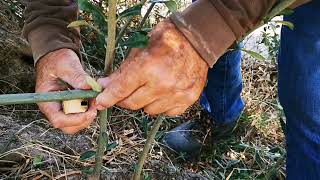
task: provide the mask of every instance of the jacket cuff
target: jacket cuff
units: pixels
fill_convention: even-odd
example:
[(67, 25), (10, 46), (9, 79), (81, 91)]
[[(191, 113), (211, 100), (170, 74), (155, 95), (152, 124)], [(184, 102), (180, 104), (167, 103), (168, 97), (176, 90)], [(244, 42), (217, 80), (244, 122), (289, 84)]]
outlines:
[(203, 59), (207, 62), (211, 68), (222, 54), (223, 55), (226, 49), (230, 47), (234, 42), (236, 40), (236, 36), (232, 30), (225, 21), (224, 19), (210, 1), (204, 0), (199, 0), (191, 5), (185, 10), (181, 13), (173, 14), (170, 18), (177, 27), (184, 35), (198, 52)]
[(80, 40), (79, 34), (71, 31), (67, 31), (67, 27), (63, 28), (55, 25), (43, 25), (41, 26), (36, 28), (29, 32), (28, 37), (28, 41), (31, 47), (35, 65), (37, 61), (50, 52), (64, 48), (70, 49), (76, 52), (80, 59), (79, 42), (79, 38)]

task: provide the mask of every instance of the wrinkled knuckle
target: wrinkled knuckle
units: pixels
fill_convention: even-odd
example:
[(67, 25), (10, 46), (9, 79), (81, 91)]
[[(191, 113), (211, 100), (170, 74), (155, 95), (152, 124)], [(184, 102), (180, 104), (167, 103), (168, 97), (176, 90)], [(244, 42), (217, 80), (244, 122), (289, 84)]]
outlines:
[(79, 83), (77, 84), (82, 85), (83, 81), (84, 83), (84, 78), (85, 74), (81, 73), (75, 73), (72, 75), (72, 79), (75, 83)]
[(122, 99), (126, 97), (126, 88), (122, 86), (119, 86), (112, 88), (110, 92), (114, 98), (115, 97), (117, 99)]

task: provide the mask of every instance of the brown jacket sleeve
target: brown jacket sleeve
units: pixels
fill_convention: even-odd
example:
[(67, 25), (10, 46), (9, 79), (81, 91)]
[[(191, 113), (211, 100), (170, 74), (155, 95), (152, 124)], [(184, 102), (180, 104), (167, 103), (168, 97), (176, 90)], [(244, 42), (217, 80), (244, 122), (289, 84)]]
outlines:
[(25, 23), (22, 34), (28, 41), (31, 46), (35, 63), (43, 56), (50, 52), (63, 48), (68, 48), (73, 50), (80, 55), (79, 52), (80, 35), (78, 31), (74, 29), (68, 29), (67, 26), (69, 23), (76, 20), (78, 15), (78, 6), (76, 0), (24, 0), (24, 5), (26, 6), (24, 16), (25, 14)]
[[(256, 24), (260, 21), (262, 17), (268, 13), (276, 4), (280, 0), (199, 0), (180, 13), (178, 13), (171, 16), (171, 20), (190, 42), (193, 46), (206, 61), (212, 67), (220, 56), (237, 40), (243, 37), (245, 33), (254, 28)], [(301, 1), (297, 4), (302, 4)]]

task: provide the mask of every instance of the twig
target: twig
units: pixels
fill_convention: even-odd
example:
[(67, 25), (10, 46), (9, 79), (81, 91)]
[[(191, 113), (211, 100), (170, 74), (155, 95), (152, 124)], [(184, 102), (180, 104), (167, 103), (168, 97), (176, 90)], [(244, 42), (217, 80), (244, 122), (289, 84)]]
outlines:
[(138, 27), (138, 30), (142, 30), (140, 29), (142, 28), (144, 24), (151, 12), (156, 3), (152, 3), (148, 9), (146, 13), (140, 23)]
[[(137, 30), (141, 30), (146, 20), (150, 14), (156, 3), (152, 3), (148, 9), (146, 13), (140, 22)], [(131, 48), (128, 48), (125, 54), (125, 56), (126, 58), (129, 54), (131, 50)]]
[(134, 18), (132, 15), (131, 18), (130, 16), (124, 25), (121, 29), (117, 37), (116, 41), (116, 45), (118, 45), (122, 37), (126, 31), (131, 22)]
[(137, 167), (134, 174), (133, 180), (140, 180), (140, 178), (144, 163), (149, 152), (151, 148), (151, 146), (154, 140), (155, 136), (158, 131), (160, 126), (165, 118), (163, 115), (159, 115), (154, 124), (154, 126), (151, 130), (148, 137), (142, 152), (139, 159)]

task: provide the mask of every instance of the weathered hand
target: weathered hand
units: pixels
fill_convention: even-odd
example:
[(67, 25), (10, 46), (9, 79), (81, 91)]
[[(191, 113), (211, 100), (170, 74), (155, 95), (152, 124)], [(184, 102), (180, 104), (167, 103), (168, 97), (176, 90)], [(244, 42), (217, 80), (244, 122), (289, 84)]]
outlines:
[[(52, 91), (65, 90), (67, 87), (57, 81), (56, 77), (58, 77), (66, 82), (76, 89), (90, 89), (90, 86), (86, 82), (86, 76), (88, 76), (83, 69), (76, 53), (69, 49), (61, 49), (56, 51), (55, 51), (48, 54), (39, 60), (36, 67), (37, 73), (36, 88), (36, 92), (47, 92)], [(91, 105), (88, 111), (84, 113), (65, 115), (62, 109), (61, 103), (55, 102), (50, 102), (46, 103), (38, 103), (39, 108), (46, 116), (55, 128), (59, 128), (65, 133), (69, 134), (73, 134), (89, 126), (95, 118), (97, 113), (95, 108)]]
[(99, 79), (98, 82), (106, 89), (96, 98), (97, 108), (101, 110), (116, 104), (124, 108), (135, 110), (142, 108), (149, 114), (153, 115), (163, 113), (172, 116), (181, 114), (198, 99), (205, 85), (207, 76), (208, 65), (199, 55), (185, 38), (170, 21), (165, 21), (158, 24), (151, 33), (150, 42), (147, 48), (143, 49), (133, 49), (127, 59), (118, 70), (108, 77)]

